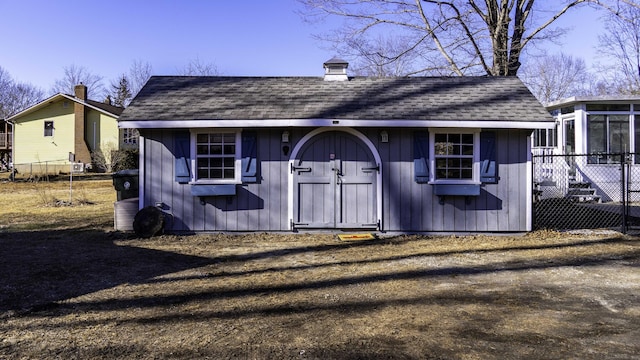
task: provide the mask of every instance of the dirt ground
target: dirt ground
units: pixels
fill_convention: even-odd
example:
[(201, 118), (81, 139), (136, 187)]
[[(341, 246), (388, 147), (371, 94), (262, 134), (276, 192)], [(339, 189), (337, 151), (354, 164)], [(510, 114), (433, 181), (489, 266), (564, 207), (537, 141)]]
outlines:
[(542, 231), (520, 236), (385, 236), (375, 240), (344, 241), (331, 234), (270, 234), (166, 236), (137, 240), (125, 234), (98, 229), (18, 232), (0, 232), (0, 359), (166, 359), (604, 359), (640, 359), (640, 239), (609, 232), (573, 234)]

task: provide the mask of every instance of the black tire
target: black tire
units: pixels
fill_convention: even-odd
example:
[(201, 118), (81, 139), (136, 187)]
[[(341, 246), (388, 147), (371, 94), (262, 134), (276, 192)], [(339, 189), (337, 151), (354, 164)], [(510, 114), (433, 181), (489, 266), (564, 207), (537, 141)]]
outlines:
[(133, 224), (133, 229), (137, 236), (144, 238), (148, 238), (161, 233), (164, 226), (164, 213), (156, 207), (152, 206), (147, 206), (136, 213)]

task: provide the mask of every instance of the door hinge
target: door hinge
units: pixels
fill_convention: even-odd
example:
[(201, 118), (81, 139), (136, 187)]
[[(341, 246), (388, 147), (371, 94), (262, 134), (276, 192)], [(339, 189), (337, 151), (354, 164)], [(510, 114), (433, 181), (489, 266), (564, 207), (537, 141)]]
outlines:
[(290, 170), (292, 174), (294, 171), (303, 172), (311, 172), (311, 167), (299, 167), (292, 164), (291, 163), (291, 168)]
[(378, 164), (377, 166), (373, 167), (364, 167), (360, 169), (364, 172), (370, 172), (374, 171), (379, 172), (380, 170), (380, 165)]

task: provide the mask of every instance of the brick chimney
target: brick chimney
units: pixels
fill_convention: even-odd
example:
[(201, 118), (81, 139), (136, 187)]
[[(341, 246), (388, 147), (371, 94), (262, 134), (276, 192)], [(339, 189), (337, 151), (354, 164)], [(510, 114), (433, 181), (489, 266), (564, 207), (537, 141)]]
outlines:
[(84, 84), (80, 83), (74, 87), (75, 97), (81, 100), (86, 100), (87, 98), (87, 88)]
[(75, 124), (74, 127), (74, 150), (76, 162), (80, 162), (88, 164), (91, 164), (91, 155), (85, 139), (86, 109), (84, 102), (87, 98), (87, 87), (81, 83), (74, 87), (75, 97), (80, 101), (74, 103)]

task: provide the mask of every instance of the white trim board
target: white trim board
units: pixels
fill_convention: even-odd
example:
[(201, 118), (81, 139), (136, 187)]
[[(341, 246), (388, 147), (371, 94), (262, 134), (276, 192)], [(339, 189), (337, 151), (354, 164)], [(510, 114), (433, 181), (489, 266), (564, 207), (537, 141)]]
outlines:
[(222, 127), (242, 128), (251, 127), (322, 127), (343, 128), (366, 127), (380, 127), (435, 128), (481, 128), (504, 129), (553, 129), (556, 125), (555, 121), (519, 121), (515, 120), (509, 121), (490, 120), (484, 121), (475, 121), (463, 120), (459, 121), (445, 120), (371, 120), (317, 119), (265, 119), (263, 120), (123, 120), (119, 121), (119, 128), (154, 129)]

